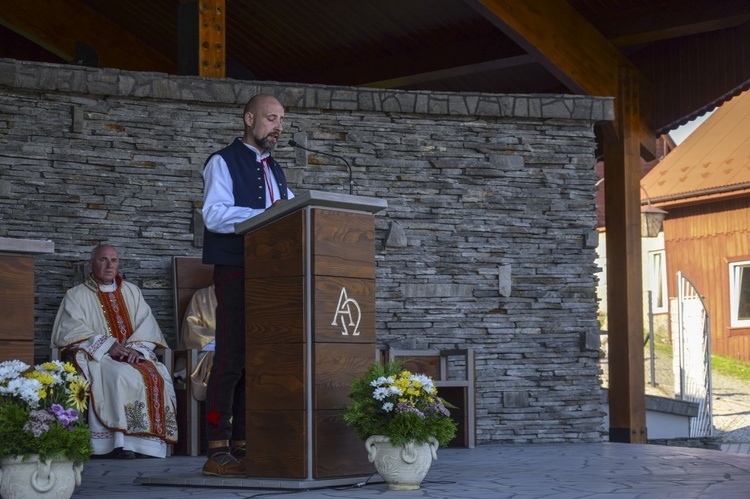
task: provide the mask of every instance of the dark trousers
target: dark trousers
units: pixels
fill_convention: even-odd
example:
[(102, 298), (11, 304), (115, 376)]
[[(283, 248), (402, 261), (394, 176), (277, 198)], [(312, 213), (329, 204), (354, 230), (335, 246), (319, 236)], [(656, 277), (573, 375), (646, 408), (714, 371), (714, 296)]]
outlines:
[(208, 441), (221, 440), (246, 440), (245, 411), (245, 300), (244, 285), (244, 268), (239, 267), (215, 265), (213, 277), (217, 296), (215, 355), (207, 386), (206, 407), (206, 436)]

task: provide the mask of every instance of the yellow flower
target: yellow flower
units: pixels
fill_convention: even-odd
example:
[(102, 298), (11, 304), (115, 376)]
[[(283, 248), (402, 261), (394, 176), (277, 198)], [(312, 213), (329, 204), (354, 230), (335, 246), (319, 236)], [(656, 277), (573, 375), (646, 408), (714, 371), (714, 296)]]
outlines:
[(407, 390), (409, 382), (408, 378), (400, 378), (396, 380), (395, 380), (393, 384), (395, 386), (401, 390), (403, 393)]
[(25, 376), (31, 379), (35, 379), (42, 383), (45, 387), (50, 385), (57, 380), (51, 375), (47, 373), (43, 373), (38, 371), (33, 371), (26, 374)]
[(41, 365), (43, 369), (50, 371), (57, 369), (57, 364), (53, 362), (46, 362)]
[(80, 413), (86, 409), (87, 405), (87, 396), (89, 387), (89, 383), (84, 378), (76, 377), (70, 381), (69, 387), (70, 395), (67, 402), (72, 405)]
[(63, 370), (64, 368), (65, 372), (74, 374), (77, 372), (75, 366), (69, 362), (65, 362), (63, 365)]

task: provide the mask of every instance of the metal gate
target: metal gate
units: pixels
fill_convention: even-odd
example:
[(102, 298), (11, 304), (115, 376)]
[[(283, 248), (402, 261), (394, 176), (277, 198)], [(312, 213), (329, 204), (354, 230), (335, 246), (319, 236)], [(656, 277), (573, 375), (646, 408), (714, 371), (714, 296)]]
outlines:
[(712, 411), (711, 364), (710, 331), (710, 319), (700, 294), (691, 281), (680, 272), (677, 272), (678, 295), (676, 304), (677, 314), (671, 314), (674, 350), (673, 364), (675, 384), (675, 392), (679, 398), (699, 405), (698, 415), (690, 419), (689, 428), (690, 437), (700, 437), (711, 436), (713, 431)]

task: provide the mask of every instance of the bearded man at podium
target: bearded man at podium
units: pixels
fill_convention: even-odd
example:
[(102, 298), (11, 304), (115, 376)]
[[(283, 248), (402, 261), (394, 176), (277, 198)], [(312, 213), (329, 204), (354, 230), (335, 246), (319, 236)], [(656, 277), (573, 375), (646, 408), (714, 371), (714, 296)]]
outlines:
[(234, 225), (262, 213), (269, 207), (293, 197), (281, 167), (271, 156), (283, 130), (284, 108), (274, 96), (259, 93), (249, 100), (243, 111), (244, 134), (229, 145), (209, 157), (204, 169), (204, 204), (202, 212), (205, 226), (204, 236), (203, 263), (215, 265), (213, 276), (217, 297), (215, 348), (214, 361), (209, 377), (205, 402), (206, 418), (205, 426), (208, 443), (207, 460), (203, 467), (203, 474), (217, 476), (245, 476), (246, 429), (245, 420), (245, 348), (244, 235), (235, 234)]

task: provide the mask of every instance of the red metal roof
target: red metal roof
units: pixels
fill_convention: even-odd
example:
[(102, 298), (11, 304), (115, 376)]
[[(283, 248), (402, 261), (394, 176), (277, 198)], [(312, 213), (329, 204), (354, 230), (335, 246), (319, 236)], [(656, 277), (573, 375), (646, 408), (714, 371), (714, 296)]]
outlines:
[[(642, 179), (641, 184), (653, 204), (662, 207), (699, 203), (723, 198), (750, 196), (750, 91), (746, 91), (720, 107), (702, 124)], [(646, 193), (642, 192), (642, 203), (647, 201)]]

